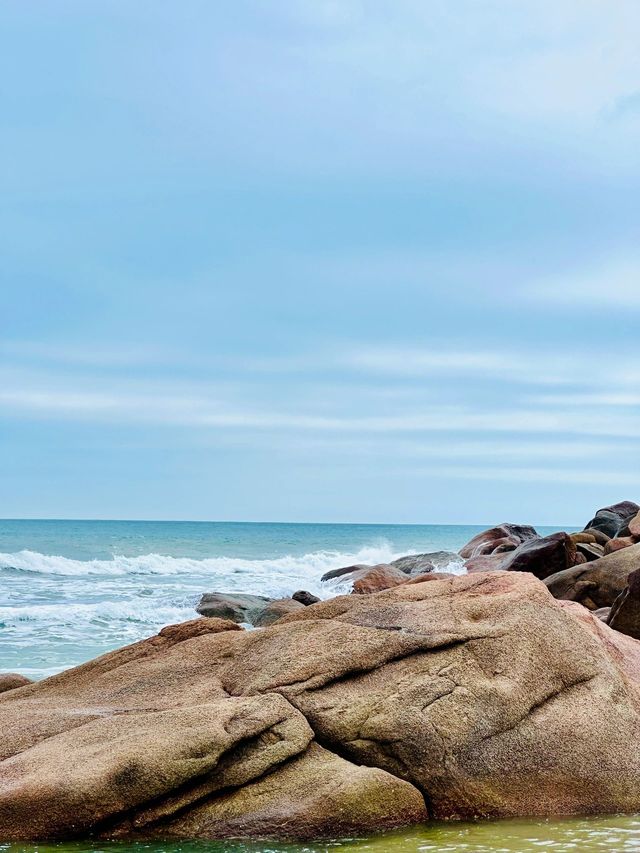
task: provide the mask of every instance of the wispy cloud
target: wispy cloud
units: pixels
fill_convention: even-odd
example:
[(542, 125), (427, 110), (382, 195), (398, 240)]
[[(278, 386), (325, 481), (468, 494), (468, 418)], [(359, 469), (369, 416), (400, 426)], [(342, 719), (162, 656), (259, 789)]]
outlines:
[(622, 308), (640, 310), (640, 254), (630, 256), (610, 258), (590, 266), (554, 275), (533, 284), (528, 289), (528, 296), (535, 300), (548, 303), (571, 306), (576, 311), (592, 307), (615, 310)]

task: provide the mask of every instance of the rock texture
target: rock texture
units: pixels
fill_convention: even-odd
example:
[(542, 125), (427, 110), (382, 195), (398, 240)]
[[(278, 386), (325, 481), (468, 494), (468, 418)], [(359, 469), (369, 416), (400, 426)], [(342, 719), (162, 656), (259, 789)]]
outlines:
[(300, 838), (363, 832), (427, 818), (605, 813), (640, 810), (640, 643), (610, 629), (578, 604), (555, 601), (543, 584), (527, 573), (511, 572), (454, 577), (404, 584), (378, 594), (343, 596), (298, 609), (267, 629), (246, 632), (230, 621), (198, 619), (54, 677), (0, 696), (0, 838), (29, 839), (81, 837), (90, 833), (101, 838), (260, 837)]
[(626, 587), (629, 574), (640, 567), (640, 544), (635, 544), (589, 563), (573, 567), (549, 576), (544, 581), (555, 598), (576, 601), (591, 610), (611, 606)]
[(0, 673), (0, 693), (15, 689), (26, 685), (32, 683), (31, 679), (17, 673)]
[(599, 530), (605, 534), (610, 538), (614, 538), (620, 535), (624, 535), (623, 532), (630, 522), (640, 511), (640, 506), (632, 501), (624, 501), (601, 509), (597, 511), (593, 519), (587, 523), (584, 530)]
[(471, 558), (464, 564), (467, 572), (501, 571), (514, 571), (529, 572), (541, 579), (572, 566), (581, 560), (577, 553), (577, 547), (594, 547), (596, 546), (577, 545), (569, 535), (563, 532), (558, 532), (545, 537), (537, 537), (528, 539), (510, 552), (494, 552), (490, 554), (477, 555)]
[(252, 620), (255, 627), (266, 627), (274, 623), (284, 616), (304, 607), (304, 604), (292, 598), (285, 598), (272, 601)]
[(613, 629), (636, 639), (640, 639), (640, 569), (631, 573), (628, 578), (626, 587), (613, 603), (606, 621)]
[(209, 617), (216, 617), (233, 621), (239, 623), (246, 623), (253, 624), (253, 621), (272, 600), (268, 597), (245, 594), (237, 594), (213, 592), (203, 594), (196, 609), (201, 615)]
[(539, 537), (534, 527), (505, 523), (496, 527), (483, 531), (471, 539), (459, 552), (460, 556), (466, 559), (473, 557), (513, 550), (526, 541)]
[(292, 599), (299, 602), (305, 606), (309, 606), (318, 602), (321, 600), (320, 598), (307, 591), (303, 590), (298, 590), (292, 594)]

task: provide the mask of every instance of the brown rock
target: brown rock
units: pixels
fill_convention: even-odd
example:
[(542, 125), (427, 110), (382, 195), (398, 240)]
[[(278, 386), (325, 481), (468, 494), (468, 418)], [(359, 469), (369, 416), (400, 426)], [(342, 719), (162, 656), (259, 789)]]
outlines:
[(0, 693), (19, 688), (32, 683), (32, 680), (24, 676), (17, 673), (0, 673)]
[(323, 581), (340, 577), (342, 583), (351, 583), (354, 594), (369, 594), (399, 585), (407, 581), (407, 574), (390, 564), (380, 564), (375, 566), (359, 565), (329, 572), (322, 577)]
[(637, 543), (633, 537), (629, 536), (627, 537), (618, 537), (610, 540), (604, 547), (604, 556), (631, 546)]
[(471, 539), (459, 552), (460, 556), (466, 559), (473, 557), (492, 553), (498, 548), (511, 545), (515, 548), (524, 542), (537, 537), (537, 533), (533, 527), (505, 523), (496, 527), (483, 531)]
[(309, 606), (318, 602), (321, 600), (320, 598), (307, 591), (303, 590), (298, 590), (292, 596), (293, 601), (297, 601), (305, 606)]
[(583, 531), (581, 532), (575, 532), (570, 534), (570, 537), (575, 544), (581, 543), (592, 544), (597, 543), (596, 536), (590, 532)]
[(453, 578), (457, 576), (451, 573), (441, 572), (432, 572), (412, 577), (406, 581), (406, 584), (414, 584), (428, 582)]
[(558, 532), (545, 537), (540, 537), (526, 541), (506, 557), (502, 568), (508, 571), (514, 571), (529, 572), (539, 578), (543, 579), (574, 564), (576, 557), (576, 547), (569, 535), (563, 532)]
[[(419, 790), (426, 796), (431, 818), (457, 818), (637, 812), (640, 808), (640, 751), (629, 747), (640, 739), (640, 644), (610, 629), (577, 604), (554, 601), (543, 584), (527, 573), (507, 572), (408, 583), (374, 595), (346, 595), (298, 609), (264, 631), (204, 631), (200, 620), (0, 697), (0, 838), (22, 840), (95, 836), (125, 838), (307, 836), (366, 832), (406, 820), (424, 820)], [(625, 551), (588, 565), (585, 570), (622, 555)]]
[(292, 598), (285, 598), (283, 599), (275, 600), (271, 602), (254, 618), (253, 623), (255, 627), (266, 627), (274, 623), (284, 616), (295, 611), (305, 607), (304, 604)]
[(640, 506), (634, 502), (630, 501), (624, 501), (601, 509), (597, 511), (593, 519), (585, 526), (585, 530), (591, 530), (596, 529), (601, 531), (606, 534), (611, 538), (617, 537), (624, 529), (632, 518), (640, 511)]
[(480, 555), (470, 558), (464, 563), (464, 567), (467, 573), (481, 573), (493, 571), (499, 571), (503, 570), (503, 565), (505, 561), (504, 553), (493, 553), (495, 554)]
[(545, 583), (555, 598), (578, 601), (591, 610), (611, 606), (618, 595), (625, 589), (629, 573), (640, 567), (640, 543), (605, 556), (586, 565), (576, 566), (557, 573), (545, 579)]
[(611, 628), (636, 639), (640, 639), (640, 570), (636, 570), (628, 576), (627, 585), (623, 591), (615, 600), (611, 608), (607, 622)]
[(588, 528), (583, 532), (586, 534), (592, 535), (597, 543), (603, 546), (605, 546), (611, 537), (599, 530), (590, 528)]
[(631, 536), (636, 537), (640, 540), (640, 511), (628, 522), (629, 533), (630, 531)]

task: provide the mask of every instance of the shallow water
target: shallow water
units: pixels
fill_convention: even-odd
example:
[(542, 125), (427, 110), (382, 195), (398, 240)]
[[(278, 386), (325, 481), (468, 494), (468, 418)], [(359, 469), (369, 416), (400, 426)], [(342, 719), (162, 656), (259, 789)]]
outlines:
[(600, 851), (623, 853), (640, 850), (640, 816), (553, 820), (527, 820), (469, 823), (438, 823), (381, 834), (371, 838), (299, 844), (228, 842), (126, 843), (92, 843), (0, 844), (0, 853), (105, 853), (211, 853), (329, 853), (341, 851), (369, 851), (373, 853), (483, 853), (537, 853), (549, 851), (553, 853), (594, 853)]

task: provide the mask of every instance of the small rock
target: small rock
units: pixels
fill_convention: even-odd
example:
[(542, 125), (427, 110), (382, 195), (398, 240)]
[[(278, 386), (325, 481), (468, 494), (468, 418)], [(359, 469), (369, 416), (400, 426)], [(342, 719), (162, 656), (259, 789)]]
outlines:
[(403, 584), (407, 582), (407, 575), (398, 569), (390, 565), (385, 564), (381, 564), (370, 568), (360, 570), (353, 575), (353, 593), (358, 594), (370, 594), (382, 591)]
[(304, 605), (305, 606), (309, 606), (313, 604), (318, 603), (321, 599), (318, 597), (307, 591), (299, 590), (292, 595), (292, 599)]
[(628, 522), (628, 527), (631, 535), (640, 539), (640, 511)]
[[(587, 561), (593, 561), (605, 555), (605, 548), (602, 546), (595, 543), (578, 542), (576, 545), (577, 552), (585, 557)], [(576, 541), (572, 537), (572, 541)]]
[(610, 537), (605, 533), (599, 530), (591, 528), (587, 528), (583, 533), (593, 536), (595, 539), (596, 543), (605, 546), (610, 539)]
[(631, 546), (636, 544), (636, 539), (630, 536), (625, 537), (617, 537), (609, 540), (604, 547), (604, 554), (607, 555)]
[(253, 624), (252, 619), (259, 614), (272, 599), (262, 596), (243, 594), (237, 594), (213, 592), (214, 593), (204, 593), (195, 611), (206, 617), (217, 617), (239, 623), (247, 622)]
[(305, 607), (302, 603), (292, 598), (285, 598), (272, 601), (258, 614), (253, 618), (253, 625), (256, 627), (267, 627), (275, 623), (282, 617)]
[(575, 532), (570, 534), (570, 537), (575, 544), (583, 543), (588, 544), (592, 544), (597, 543), (596, 536), (591, 532), (581, 531), (583, 532)]
[(392, 561), (391, 565), (410, 575), (432, 571), (438, 571), (445, 570), (452, 564), (461, 564), (462, 560), (460, 555), (454, 552), (441, 550), (439, 551), (405, 556)]
[(0, 693), (2, 693), (25, 686), (34, 682), (30, 679), (17, 673), (0, 673)]

